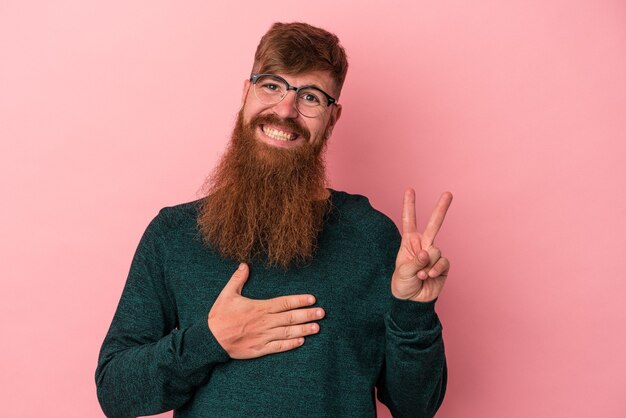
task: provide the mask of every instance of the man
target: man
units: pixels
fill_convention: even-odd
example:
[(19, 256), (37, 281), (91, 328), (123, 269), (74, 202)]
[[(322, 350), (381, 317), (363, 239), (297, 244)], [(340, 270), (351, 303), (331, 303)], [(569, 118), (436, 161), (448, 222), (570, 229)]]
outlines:
[(335, 35), (306, 24), (274, 24), (258, 45), (251, 76), (243, 85), (242, 105), (229, 149), (207, 183), (207, 196), (197, 201), (163, 209), (148, 227), (138, 247), (117, 311), (102, 347), (96, 375), (99, 400), (106, 415), (119, 417), (154, 414), (174, 408), (176, 417), (289, 417), (293, 416), (368, 417), (376, 415), (374, 391), (397, 417), (433, 416), (443, 400), (446, 384), (446, 366), (440, 323), (433, 308), (449, 270), (449, 261), (432, 245), (452, 198), (445, 192), (423, 234), (417, 233), (413, 190), (405, 192), (402, 238), (389, 218), (374, 210), (364, 197), (327, 189), (323, 160), (325, 145), (342, 113), (338, 99), (347, 70), (346, 56)]

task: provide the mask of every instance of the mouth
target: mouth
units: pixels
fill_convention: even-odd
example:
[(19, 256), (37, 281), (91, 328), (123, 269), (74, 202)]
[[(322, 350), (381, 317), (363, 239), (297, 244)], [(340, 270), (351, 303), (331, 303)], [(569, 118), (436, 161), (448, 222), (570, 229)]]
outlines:
[(259, 124), (258, 127), (260, 139), (267, 144), (279, 147), (293, 147), (300, 143), (303, 137), (300, 134), (275, 124)]
[(284, 141), (286, 142), (293, 141), (300, 136), (294, 132), (293, 132), (279, 128), (275, 126), (267, 125), (260, 125), (261, 129), (264, 134), (272, 139), (280, 141)]

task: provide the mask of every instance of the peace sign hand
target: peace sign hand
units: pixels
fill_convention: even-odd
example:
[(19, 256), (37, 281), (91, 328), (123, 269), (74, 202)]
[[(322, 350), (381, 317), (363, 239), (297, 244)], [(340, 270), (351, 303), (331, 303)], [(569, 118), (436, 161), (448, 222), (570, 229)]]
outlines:
[(415, 208), (415, 193), (413, 189), (408, 189), (405, 193), (402, 220), (402, 242), (396, 260), (396, 266), (392, 279), (391, 286), (392, 294), (397, 298), (420, 302), (429, 302), (435, 300), (440, 294), (445, 282), (450, 265), (449, 261), (441, 255), (440, 250), (433, 246), (434, 240), (444, 220), (447, 211), (452, 201), (452, 194), (446, 191), (442, 194), (437, 205), (431, 215), (425, 230), (421, 235), (417, 230)]

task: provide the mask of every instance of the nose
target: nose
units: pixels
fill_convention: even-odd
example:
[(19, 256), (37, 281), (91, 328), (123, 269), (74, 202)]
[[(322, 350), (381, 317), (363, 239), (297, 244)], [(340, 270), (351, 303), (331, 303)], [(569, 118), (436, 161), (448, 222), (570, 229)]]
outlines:
[(288, 119), (293, 119), (297, 118), (299, 114), (296, 108), (296, 91), (288, 91), (284, 98), (278, 103), (274, 105), (273, 110), (276, 115), (282, 118)]

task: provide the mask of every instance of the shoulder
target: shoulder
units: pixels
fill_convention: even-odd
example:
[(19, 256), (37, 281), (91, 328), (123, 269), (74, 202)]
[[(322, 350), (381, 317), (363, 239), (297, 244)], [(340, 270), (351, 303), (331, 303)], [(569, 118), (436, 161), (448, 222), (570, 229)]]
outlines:
[(399, 237), (399, 233), (395, 224), (388, 216), (374, 208), (367, 197), (359, 194), (352, 194), (342, 191), (331, 190), (333, 207), (338, 222), (342, 224), (349, 224), (362, 230), (368, 235), (384, 238), (395, 238)]
[(351, 240), (369, 248), (368, 262), (380, 265), (382, 277), (391, 277), (394, 267), (397, 254), (401, 241), (401, 236), (394, 222), (387, 216), (373, 207), (367, 197), (361, 195), (332, 190), (333, 216), (332, 222), (342, 236), (350, 237)]
[(159, 236), (165, 236), (175, 232), (180, 232), (184, 230), (196, 229), (196, 220), (199, 206), (201, 199), (192, 201), (171, 206), (167, 206), (160, 209), (157, 215), (151, 221), (147, 229), (149, 233)]

